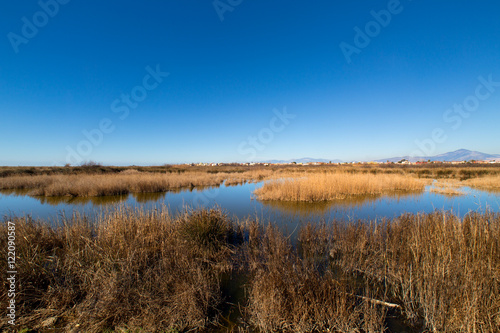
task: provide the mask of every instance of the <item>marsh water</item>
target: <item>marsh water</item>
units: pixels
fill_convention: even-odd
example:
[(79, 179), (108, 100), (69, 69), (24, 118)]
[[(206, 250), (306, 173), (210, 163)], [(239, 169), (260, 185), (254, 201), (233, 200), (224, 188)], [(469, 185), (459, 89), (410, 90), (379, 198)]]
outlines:
[(115, 196), (91, 197), (55, 197), (29, 196), (26, 191), (14, 190), (0, 191), (0, 215), (4, 218), (27, 215), (37, 219), (55, 221), (63, 215), (68, 216), (76, 212), (92, 215), (120, 205), (149, 209), (159, 208), (165, 205), (174, 215), (188, 207), (220, 207), (231, 216), (240, 219), (249, 218), (257, 218), (261, 221), (271, 221), (287, 227), (296, 227), (297, 223), (313, 221), (326, 221), (337, 219), (346, 221), (391, 218), (407, 213), (431, 212), (437, 210), (453, 211), (456, 215), (463, 216), (472, 210), (482, 212), (487, 209), (500, 213), (500, 192), (488, 192), (465, 187), (461, 189), (466, 194), (457, 196), (450, 196), (429, 192), (432, 186), (428, 186), (423, 192), (399, 194), (397, 193), (374, 197), (370, 196), (321, 203), (261, 201), (254, 198), (253, 191), (263, 183), (250, 183), (234, 186), (225, 186), (201, 188), (190, 188), (158, 193), (137, 193)]

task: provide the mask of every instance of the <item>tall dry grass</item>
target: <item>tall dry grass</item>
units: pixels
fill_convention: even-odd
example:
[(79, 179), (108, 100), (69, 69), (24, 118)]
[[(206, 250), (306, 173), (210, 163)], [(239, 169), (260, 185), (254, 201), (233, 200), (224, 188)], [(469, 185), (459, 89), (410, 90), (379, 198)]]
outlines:
[(376, 224), (333, 224), (333, 228), (330, 253), (334, 266), (358, 279), (370, 282), (378, 292), (378, 298), (399, 304), (403, 310), (403, 314), (410, 323), (416, 324), (420, 322), (427, 330), (443, 332), (497, 332), (500, 327), (500, 215), (471, 213), (462, 220), (451, 214), (437, 212), (432, 214), (414, 215), (408, 214), (394, 220)]
[(239, 173), (233, 173), (219, 172), (215, 173), (201, 172), (179, 173), (154, 173), (140, 172), (135, 169), (127, 169), (119, 173), (109, 174), (49, 175), (23, 176), (13, 176), (0, 178), (0, 190), (13, 189), (29, 190), (26, 194), (36, 196), (67, 196), (80, 197), (114, 195), (133, 193), (151, 193), (177, 189), (185, 187), (195, 187), (218, 186), (224, 181), (229, 185), (233, 185), (262, 180), (272, 176), (273, 172), (269, 170), (256, 170)]
[(224, 175), (220, 174), (197, 173), (183, 174), (147, 173), (125, 172), (120, 174), (98, 175), (51, 175), (29, 176), (17, 176), (0, 178), (0, 189), (30, 189), (29, 195), (54, 196), (95, 196), (114, 195), (132, 193), (137, 193), (160, 192), (184, 187), (207, 186), (216, 186), (221, 184), (224, 179)]
[(274, 180), (267, 182), (260, 188), (254, 192), (258, 199), (263, 200), (304, 201), (312, 202), (333, 200), (356, 196), (369, 195), (379, 195), (385, 193), (397, 192), (422, 191), (427, 182), (409, 175), (363, 174), (356, 174), (341, 172), (337, 173), (325, 173), (309, 175), (298, 178), (293, 178), (287, 177), (284, 179)]
[(300, 256), (298, 251), (292, 245), (288, 237), (271, 225), (264, 229), (255, 225), (251, 228), (248, 246), (248, 261), (251, 277), (248, 289), (248, 304), (245, 310), (252, 326), (263, 332), (354, 332), (358, 331), (371, 332), (382, 332), (385, 326), (386, 312), (384, 308), (355, 295), (356, 286), (346, 279), (339, 279), (333, 271), (324, 269), (305, 258)]
[(442, 194), (440, 195), (454, 196), (465, 195), (465, 192), (459, 188), (464, 184), (462, 182), (456, 179), (449, 179), (451, 180), (442, 181), (442, 180), (434, 182), (432, 188), (430, 188), (430, 192), (433, 193)]
[(474, 178), (463, 181), (463, 184), (467, 186), (474, 187), (482, 189), (492, 190), (499, 191), (500, 189), (500, 175), (487, 175), (489, 176), (485, 176), (478, 178)]
[[(85, 216), (75, 215), (58, 227), (51, 227), (46, 223), (34, 221), (27, 217), (16, 219), (16, 250), (19, 278), (17, 302), (18, 326), (39, 330), (58, 328), (63, 331), (96, 332), (125, 329), (153, 332), (171, 330), (204, 329), (220, 321), (221, 292), (220, 275), (231, 269), (229, 259), (235, 232), (232, 222), (218, 210), (204, 210), (186, 213), (175, 219), (164, 210), (142, 211), (121, 209), (101, 216), (97, 221), (89, 221)], [(6, 247), (6, 225), (1, 224), (1, 237), (2, 255)], [(0, 298), (4, 304), (7, 299), (6, 289), (2, 288)], [(6, 260), (1, 260), (0, 267), (6, 272)], [(2, 321), (3, 328), (7, 329), (6, 322)]]
[[(240, 328), (271, 332), (341, 331), (346, 332), (419, 331), (454, 332), (498, 332), (500, 325), (500, 214), (472, 213), (461, 219), (449, 213), (407, 214), (391, 220), (348, 222), (336, 221), (320, 224), (305, 224), (299, 231), (297, 243), (292, 241), (288, 232), (253, 221), (235, 223), (219, 210), (188, 211), (174, 218), (166, 209), (147, 211), (118, 208), (91, 219), (76, 214), (55, 227), (43, 221), (33, 221), (28, 217), (16, 218), (16, 250), (19, 284), (17, 309), (19, 328), (30, 328), (40, 331), (56, 329), (63, 331), (101, 332), (106, 330), (159, 332), (220, 329), (227, 304), (227, 292), (236, 288), (226, 286), (228, 273), (238, 271), (247, 276), (244, 286), (247, 290), (235, 306), (241, 310)], [(6, 258), (7, 225), (0, 225), (0, 253)], [(4, 283), (0, 293), (0, 301), (7, 301), (7, 287)], [(7, 260), (1, 260), (0, 269), (7, 272)], [(1, 321), (0, 329), (7, 329), (6, 322)]]

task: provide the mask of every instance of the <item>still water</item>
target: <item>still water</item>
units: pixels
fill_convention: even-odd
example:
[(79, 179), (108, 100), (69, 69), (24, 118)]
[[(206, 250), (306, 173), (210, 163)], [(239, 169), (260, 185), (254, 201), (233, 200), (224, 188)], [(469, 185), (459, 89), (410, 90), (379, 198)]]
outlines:
[(500, 213), (500, 193), (482, 191), (469, 188), (461, 188), (467, 194), (459, 196), (448, 196), (429, 192), (430, 185), (422, 192), (407, 194), (395, 194), (376, 197), (370, 196), (353, 199), (318, 203), (270, 202), (256, 200), (252, 193), (258, 187), (262, 186), (262, 183), (233, 186), (226, 186), (203, 188), (192, 188), (160, 193), (132, 194), (127, 195), (83, 198), (79, 197), (42, 197), (28, 196), (26, 192), (16, 190), (0, 191), (0, 217), (5, 218), (16, 216), (31, 215), (35, 220), (39, 218), (54, 221), (63, 215), (69, 216), (75, 211), (89, 215), (97, 214), (107, 209), (120, 205), (150, 209), (166, 206), (175, 214), (187, 207), (220, 207), (233, 217), (243, 219), (247, 217), (256, 218), (262, 221), (272, 221), (287, 227), (295, 227), (298, 222), (315, 221), (327, 221), (333, 219), (347, 220), (392, 218), (405, 213), (431, 212), (435, 210), (450, 210), (461, 217), (471, 211), (483, 211), (487, 209)]

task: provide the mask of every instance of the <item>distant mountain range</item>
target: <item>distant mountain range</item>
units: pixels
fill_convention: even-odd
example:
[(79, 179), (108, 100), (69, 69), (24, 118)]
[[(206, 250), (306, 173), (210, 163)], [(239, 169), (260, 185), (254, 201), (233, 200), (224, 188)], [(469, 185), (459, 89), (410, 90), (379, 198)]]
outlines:
[[(479, 160), (500, 160), (500, 154), (488, 154), (480, 152), (467, 150), (468, 149), (460, 149), (455, 151), (433, 156), (413, 156), (415, 157), (406, 156), (394, 157), (376, 160), (374, 162), (397, 162), (403, 159), (405, 159), (411, 162), (424, 161), (441, 161), (445, 162)], [(307, 157), (303, 158), (286, 160), (274, 160), (262, 161), (265, 163), (289, 163), (294, 162), (303, 164), (312, 162), (333, 163), (341, 163), (345, 161), (337, 159), (330, 159), (310, 158)]]
[(451, 162), (455, 161), (486, 160), (493, 160), (500, 159), (500, 154), (488, 154), (480, 152), (463, 149), (460, 149), (455, 151), (433, 156), (416, 156), (412, 157), (408, 156), (387, 158), (385, 159), (375, 160), (378, 162), (397, 162), (403, 159), (405, 159), (411, 162), (424, 161), (438, 161)]

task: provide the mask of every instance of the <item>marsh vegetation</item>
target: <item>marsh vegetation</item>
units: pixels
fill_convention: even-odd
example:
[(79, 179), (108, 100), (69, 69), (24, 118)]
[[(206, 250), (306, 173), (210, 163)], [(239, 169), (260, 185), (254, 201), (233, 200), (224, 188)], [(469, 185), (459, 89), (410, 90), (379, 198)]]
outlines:
[(396, 174), (392, 175), (384, 174), (356, 174), (345, 172), (338, 172), (334, 173), (323, 173), (307, 175), (299, 178), (294, 178), (290, 175), (284, 179), (280, 179), (267, 182), (260, 188), (255, 191), (257, 198), (263, 200), (300, 201), (312, 202), (333, 200), (359, 196), (365, 196), (369, 195), (374, 196), (396, 192), (410, 192), (423, 191), (425, 186), (428, 182), (410, 175), (404, 175)]
[[(467, 165), (463, 166), (441, 165), (418, 166), (372, 165), (266, 166), (246, 166), (232, 165), (207, 167), (189, 166), (130, 167), (107, 167), (96, 164), (76, 167), (0, 167), (0, 190), (7, 190), (11, 189), (26, 190), (28, 195), (37, 196), (60, 196), (83, 197), (115, 195), (133, 193), (151, 193), (168, 191), (191, 187), (218, 186), (223, 183), (228, 186), (254, 182), (267, 181), (263, 188), (255, 193), (259, 199), (268, 200), (297, 201), (325, 201), (346, 198), (361, 195), (377, 195), (396, 192), (420, 191), (434, 179), (445, 181), (454, 185), (467, 186), (495, 191), (500, 189), (500, 167), (496, 165)], [(434, 190), (449, 193), (454, 192), (450, 187)]]
[[(147, 211), (121, 208), (91, 218), (76, 214), (55, 225), (25, 217), (15, 218), (17, 238), (16, 251), (21, 289), (17, 299), (19, 327), (40, 330), (58, 328), (65, 331), (99, 332), (106, 331), (159, 331), (217, 330), (227, 326), (228, 307), (237, 312), (236, 328), (276, 332), (345, 331), (388, 331), (495, 332), (500, 324), (500, 215), (471, 213), (461, 219), (449, 213), (406, 214), (392, 220), (348, 222), (336, 221), (320, 224), (304, 224), (295, 239), (274, 224), (250, 219), (239, 221), (231, 219), (220, 209), (186, 211), (175, 217), (166, 208)], [(6, 222), (0, 225), (0, 248), (6, 250)], [(238, 288), (230, 285), (236, 275), (245, 276)], [(0, 296), (3, 303), (7, 298), (7, 288), (4, 283)], [(244, 289), (243, 296), (231, 295), (231, 290)], [(5, 260), (0, 262), (0, 269), (7, 271)]]

